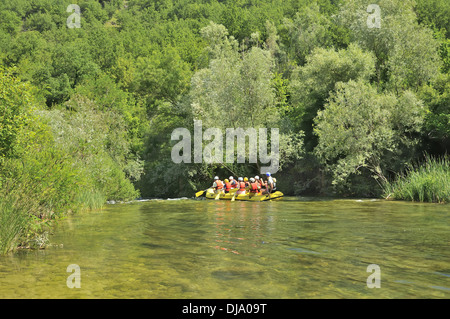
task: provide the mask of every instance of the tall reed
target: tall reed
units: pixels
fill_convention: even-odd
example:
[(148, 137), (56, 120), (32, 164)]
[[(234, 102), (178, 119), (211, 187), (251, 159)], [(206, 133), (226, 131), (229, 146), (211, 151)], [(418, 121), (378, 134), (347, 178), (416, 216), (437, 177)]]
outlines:
[(95, 209), (99, 209), (103, 207), (106, 202), (106, 198), (101, 191), (97, 190), (83, 190), (78, 193), (76, 197), (75, 202), (77, 203), (81, 210), (82, 210), (89, 209), (87, 210)]
[(399, 174), (394, 182), (384, 184), (384, 198), (390, 198), (404, 200), (423, 202), (450, 203), (450, 160), (449, 156), (445, 156), (438, 158), (426, 155), (425, 162), (420, 165), (416, 165), (410, 166), (404, 174)]
[(23, 236), (27, 228), (29, 218), (26, 214), (26, 210), (23, 209), (23, 205), (20, 204), (15, 196), (7, 196), (0, 199), (0, 255), (3, 255), (15, 249), (19, 240), (19, 238)]

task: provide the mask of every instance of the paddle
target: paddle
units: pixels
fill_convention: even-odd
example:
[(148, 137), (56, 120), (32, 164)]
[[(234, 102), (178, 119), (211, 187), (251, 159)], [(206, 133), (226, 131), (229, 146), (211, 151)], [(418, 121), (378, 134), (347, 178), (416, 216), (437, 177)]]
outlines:
[(231, 200), (231, 201), (235, 201), (235, 196), (236, 198), (237, 191), (236, 191), (233, 196)]
[(205, 191), (206, 192), (208, 190), (204, 190), (197, 192), (195, 195), (195, 197), (198, 197), (203, 195)]
[(270, 201), (271, 199), (271, 198), (270, 194), (272, 190), (270, 189), (268, 183), (266, 183), (266, 189), (268, 193), (268, 197)]
[(216, 195), (215, 200), (219, 200), (219, 198), (221, 193), (220, 192)]

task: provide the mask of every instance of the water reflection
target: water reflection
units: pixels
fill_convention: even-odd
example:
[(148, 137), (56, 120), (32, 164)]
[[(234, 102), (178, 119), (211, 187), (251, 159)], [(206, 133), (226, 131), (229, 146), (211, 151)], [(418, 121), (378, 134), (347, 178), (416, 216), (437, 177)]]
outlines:
[(264, 238), (268, 237), (274, 228), (274, 216), (259, 203), (232, 202), (224, 201), (219, 207), (210, 205), (208, 211), (213, 217), (214, 232), (212, 248), (229, 252), (235, 254), (248, 256), (253, 255), (260, 246), (265, 244)]
[[(51, 240), (56, 246), (43, 251), (30, 251), (11, 256), (0, 257), (0, 298), (360, 298), (450, 298), (450, 217), (447, 206), (397, 202), (346, 200), (300, 201), (288, 199), (284, 201), (255, 203), (249, 202), (174, 200), (109, 206), (103, 210), (73, 216), (62, 222)], [(82, 287), (79, 291), (65, 287), (67, 265), (76, 263), (81, 267)], [(381, 266), (381, 289), (367, 289), (367, 266), (373, 263)]]

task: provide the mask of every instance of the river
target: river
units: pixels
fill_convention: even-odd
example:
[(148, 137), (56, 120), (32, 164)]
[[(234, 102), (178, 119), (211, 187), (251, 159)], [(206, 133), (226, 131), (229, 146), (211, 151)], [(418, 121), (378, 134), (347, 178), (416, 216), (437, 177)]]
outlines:
[[(0, 258), (0, 298), (224, 298), (292, 299), (303, 298), (450, 298), (450, 210), (448, 205), (429, 204), (363, 199), (330, 200), (287, 197), (280, 201), (266, 202), (239, 202), (183, 199), (177, 200), (156, 200), (110, 205), (101, 210), (79, 213), (61, 220), (50, 236), (51, 247), (41, 250), (26, 250)], [(68, 265), (78, 265), (79, 272), (68, 272)], [(80, 285), (69, 289), (69, 283)]]

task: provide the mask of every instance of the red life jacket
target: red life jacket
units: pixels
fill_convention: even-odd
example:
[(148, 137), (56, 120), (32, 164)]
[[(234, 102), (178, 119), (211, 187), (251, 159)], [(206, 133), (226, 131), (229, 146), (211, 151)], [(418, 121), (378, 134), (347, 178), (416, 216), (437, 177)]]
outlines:
[(231, 183), (229, 182), (225, 182), (225, 190), (228, 191), (231, 189)]
[(251, 183), (250, 186), (250, 192), (253, 193), (257, 193), (258, 191), (258, 186), (256, 182), (255, 183)]
[(246, 186), (245, 182), (240, 182), (239, 185), (239, 191), (245, 191)]
[(223, 187), (223, 182), (219, 180), (217, 180), (215, 181), (217, 186), (216, 185), (216, 189), (222, 189)]

